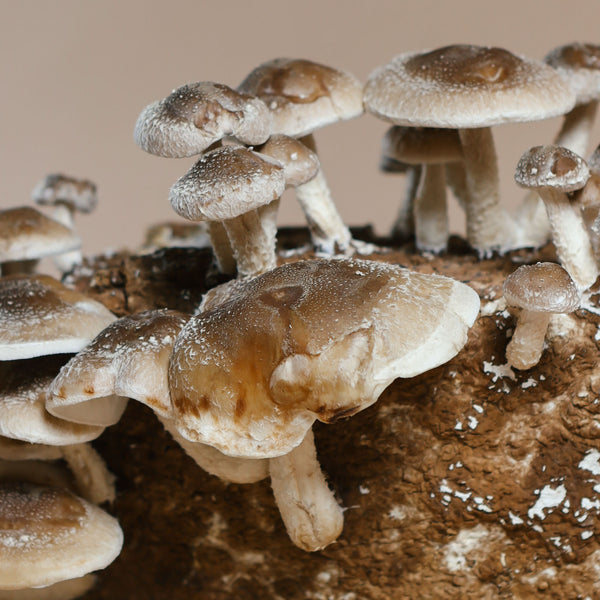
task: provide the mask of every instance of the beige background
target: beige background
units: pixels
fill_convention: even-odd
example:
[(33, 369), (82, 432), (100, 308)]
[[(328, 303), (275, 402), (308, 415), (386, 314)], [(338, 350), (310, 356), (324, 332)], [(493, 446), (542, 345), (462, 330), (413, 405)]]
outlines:
[[(144, 154), (131, 140), (136, 117), (144, 106), (188, 81), (213, 80), (236, 86), (254, 66), (278, 56), (307, 58), (349, 70), (364, 81), (374, 68), (403, 51), (431, 48), (458, 42), (503, 46), (519, 54), (541, 58), (553, 47), (572, 41), (599, 42), (600, 1), (508, 0), (497, 2), (458, 0), (448, 2), (387, 0), (364, 2), (304, 0), (300, 2), (261, 0), (240, 2), (158, 1), (0, 0), (0, 79), (2, 86), (0, 121), (1, 208), (29, 203), (30, 190), (46, 173), (58, 171), (96, 181), (100, 191), (100, 206), (94, 215), (77, 219), (87, 252), (140, 244), (145, 226), (161, 220), (177, 219), (167, 200), (169, 186), (191, 166), (193, 159), (163, 159)], [(395, 216), (403, 178), (378, 173), (379, 144), (387, 125), (368, 115), (317, 133), (321, 158), (341, 213), (349, 224), (373, 222), (379, 231), (386, 231)], [(495, 132), (501, 167), (503, 201), (514, 207), (524, 194), (512, 183), (513, 168), (523, 150), (532, 145), (550, 142), (559, 124), (558, 119), (543, 123), (498, 127)], [(281, 223), (302, 223), (302, 217), (291, 196), (282, 204)], [(462, 218), (455, 210), (454, 229), (460, 231)], [(593, 146), (600, 142), (600, 133), (594, 134)]]

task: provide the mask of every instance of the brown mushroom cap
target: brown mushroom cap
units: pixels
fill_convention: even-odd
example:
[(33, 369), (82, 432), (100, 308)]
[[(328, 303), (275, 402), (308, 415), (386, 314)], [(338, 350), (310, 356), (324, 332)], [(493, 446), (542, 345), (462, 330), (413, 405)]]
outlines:
[(328, 422), (353, 414), (373, 403), (386, 386), (397, 377), (410, 377), (449, 360), (465, 344), (467, 331), (478, 313), (479, 300), (473, 289), (445, 277), (413, 273), (395, 266), (359, 260), (312, 260), (284, 265), (236, 287), (230, 300), (217, 307), (193, 317), (183, 329), (174, 346), (169, 369), (169, 381), (177, 428), (185, 438), (213, 445), (223, 453), (234, 456), (270, 457), (284, 454), (299, 444), (316, 418)]
[(176, 213), (185, 218), (194, 221), (221, 221), (233, 218), (265, 205), (280, 197), (285, 189), (285, 180), (283, 167), (274, 160), (243, 147), (223, 146), (203, 155), (188, 172), (172, 186), (169, 198), (172, 206)]
[(123, 534), (116, 520), (98, 507), (65, 490), (51, 487), (43, 487), (25, 483), (0, 483), (0, 589), (18, 589), (47, 586), (62, 580), (71, 579), (105, 567), (113, 561), (120, 552), (123, 540)]
[(199, 82), (185, 85), (175, 90), (165, 99), (152, 103), (143, 110), (136, 123), (134, 134), (135, 142), (145, 151), (163, 157), (178, 158), (200, 154), (214, 143), (228, 136), (233, 136), (243, 143), (251, 145), (263, 143), (271, 134), (272, 116), (264, 103), (257, 98), (236, 91), (223, 84), (208, 82)]
[(509, 305), (537, 312), (570, 313), (579, 307), (581, 299), (580, 293), (576, 285), (566, 270), (558, 264), (546, 262), (533, 265), (523, 265), (507, 277), (504, 284), (504, 297)]
[(586, 162), (578, 155), (564, 147), (552, 145), (534, 147), (524, 153), (518, 163), (515, 173), (515, 182), (524, 187), (535, 189), (549, 188), (559, 190), (568, 193), (581, 189), (589, 178), (590, 174)]
[(456, 128), (476, 128), (511, 122), (520, 122), (543, 119), (563, 114), (574, 106), (574, 96), (562, 79), (553, 69), (540, 62), (517, 56), (504, 49), (469, 45), (453, 45), (426, 52), (414, 52), (398, 55), (390, 63), (375, 70), (369, 77), (364, 90), (365, 109), (378, 117), (399, 125)]
[(239, 86), (237, 90), (260, 97), (267, 104), (273, 115), (273, 133), (279, 133), (295, 137), (300, 137), (311, 133), (319, 128), (336, 122), (353, 118), (362, 114), (362, 85), (353, 75), (309, 60), (298, 59), (279, 58), (267, 62), (254, 69)]
[(60, 204), (66, 205), (72, 209), (85, 213), (90, 213), (96, 208), (97, 202), (97, 189), (95, 184), (88, 180), (75, 178), (61, 174), (50, 174), (37, 184), (32, 193), (32, 198), (37, 204), (53, 206)]
[(0, 211), (0, 262), (16, 261), (37, 259), (62, 253), (80, 248), (81, 240), (72, 230), (57, 222), (47, 217), (34, 208), (30, 207), (19, 207), (11, 209)]
[(456, 129), (393, 126), (386, 131), (382, 141), (382, 156), (409, 164), (431, 164), (452, 162), (461, 160), (463, 156), (459, 135)]
[(117, 318), (100, 303), (82, 294), (67, 288), (49, 276), (38, 275), (36, 276), (13, 276), (0, 279), (0, 360), (15, 360), (50, 354), (73, 353), (79, 351), (105, 327)]

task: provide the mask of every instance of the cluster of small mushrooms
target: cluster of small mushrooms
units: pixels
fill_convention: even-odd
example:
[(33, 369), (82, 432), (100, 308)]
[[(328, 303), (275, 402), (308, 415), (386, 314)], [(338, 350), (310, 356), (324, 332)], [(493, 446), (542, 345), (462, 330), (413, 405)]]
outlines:
[[(505, 356), (512, 367), (528, 370), (540, 360), (550, 314), (575, 311), (597, 278), (600, 249), (600, 150), (584, 161), (600, 88), (600, 47), (574, 43), (551, 52), (543, 62), (519, 57), (503, 49), (460, 45), (400, 55), (373, 72), (364, 86), (351, 74), (305, 60), (275, 59), (258, 67), (235, 89), (214, 81), (188, 84), (144, 108), (135, 126), (135, 142), (147, 152), (168, 158), (198, 157), (197, 161), (172, 187), (168, 198), (177, 214), (198, 224), (187, 241), (165, 227), (152, 228), (147, 248), (166, 245), (212, 244), (216, 269), (230, 280), (211, 289), (192, 315), (165, 308), (118, 318), (103, 306), (45, 275), (34, 273), (38, 260), (52, 255), (63, 274), (81, 262), (80, 241), (73, 229), (73, 211), (90, 212), (97, 202), (94, 184), (57, 174), (47, 177), (33, 190), (36, 203), (53, 207), (49, 216), (29, 206), (0, 212), (0, 371), (0, 590), (28, 590), (28, 598), (76, 598), (93, 584), (92, 572), (108, 565), (120, 552), (124, 536), (116, 520), (101, 505), (115, 498), (114, 479), (89, 442), (119, 420), (130, 398), (149, 406), (176, 441), (203, 469), (229, 482), (250, 483), (270, 477), (274, 498), (293, 544), (313, 552), (335, 541), (343, 529), (343, 511), (319, 467), (312, 431), (313, 422), (331, 423), (369, 407), (395, 378), (415, 376), (448, 361), (460, 351), (479, 312), (479, 297), (468, 285), (440, 275), (419, 274), (388, 262), (356, 258), (356, 254), (385, 252), (354, 239), (335, 206), (317, 156), (313, 134), (319, 127), (359, 116), (364, 110), (392, 124), (383, 139), (381, 169), (407, 173), (406, 193), (392, 229), (395, 241), (413, 237), (418, 251), (445, 252), (448, 240), (447, 185), (465, 210), (468, 242), (480, 257), (553, 241), (559, 262), (521, 266), (505, 280), (505, 302), (521, 312)], [(516, 167), (516, 182), (530, 191), (514, 215), (501, 206), (491, 125), (548, 118), (567, 114), (555, 144), (529, 149)], [(279, 198), (291, 186), (306, 216), (315, 257), (278, 266), (276, 218)]]

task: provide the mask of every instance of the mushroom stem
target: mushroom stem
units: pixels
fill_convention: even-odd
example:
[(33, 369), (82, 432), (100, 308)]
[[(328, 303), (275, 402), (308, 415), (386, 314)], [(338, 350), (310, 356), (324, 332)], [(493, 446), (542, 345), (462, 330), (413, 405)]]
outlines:
[(581, 291), (592, 286), (598, 276), (598, 269), (591, 243), (580, 212), (577, 208), (573, 206), (564, 192), (547, 187), (540, 188), (539, 193), (544, 202), (549, 219), (553, 242), (560, 262)]
[[(327, 254), (335, 254), (336, 250), (344, 253), (350, 250), (352, 237), (348, 228), (344, 223), (334, 204), (331, 193), (324, 174), (320, 167), (317, 175), (310, 181), (296, 187), (296, 196), (306, 217), (313, 244), (318, 251)], [(299, 138), (303, 144), (316, 153), (316, 148), (312, 134)]]
[(528, 369), (534, 366), (539, 362), (543, 349), (544, 341), (551, 314), (552, 313), (532, 311), (526, 309), (522, 309), (517, 321), (513, 335), (506, 349), (506, 359), (511, 366), (517, 369), (523, 370)]
[(465, 167), (463, 161), (453, 161), (455, 162), (450, 162), (445, 165), (445, 175), (447, 187), (449, 188), (463, 210), (465, 210), (467, 203), (468, 194)]
[(275, 240), (272, 226), (263, 223), (257, 210), (252, 210), (237, 217), (225, 220), (223, 223), (230, 241), (236, 261), (238, 277), (255, 276), (276, 267)]
[(570, 150), (581, 156), (587, 156), (587, 152), (590, 135), (597, 111), (598, 102), (594, 100), (589, 102), (580, 104), (576, 106), (565, 116), (560, 130), (556, 138), (555, 145), (565, 147)]
[(215, 259), (219, 272), (226, 274), (235, 274), (236, 270), (236, 263), (226, 230), (221, 222), (217, 221), (208, 221), (208, 230)]
[(510, 247), (510, 237), (508, 233), (509, 215), (500, 207), (499, 194), (499, 178), (495, 148), (490, 127), (470, 129), (460, 129), (459, 133), (463, 149), (468, 194), (466, 207), (467, 225), (467, 238), (471, 246), (481, 255), (486, 256), (495, 250), (503, 251)]
[(391, 237), (398, 240), (404, 241), (412, 238), (415, 234), (414, 211), (415, 198), (421, 177), (422, 169), (420, 165), (409, 165), (406, 172), (406, 176), (404, 196), (397, 214), (397, 216), (392, 228)]
[(289, 536), (294, 544), (307, 551), (317, 551), (336, 540), (343, 528), (343, 513), (328, 486), (317, 459), (312, 430), (309, 430), (301, 444), (285, 455), (269, 459), (269, 468), (274, 496)]
[(423, 175), (415, 199), (414, 215), (416, 235), (416, 249), (438, 253), (446, 249), (448, 237), (448, 221), (446, 197), (446, 187), (445, 170), (443, 164), (429, 164), (423, 166)]
[(58, 203), (54, 205), (52, 212), (52, 219), (73, 230), (74, 223), (73, 214), (74, 209), (65, 203)]

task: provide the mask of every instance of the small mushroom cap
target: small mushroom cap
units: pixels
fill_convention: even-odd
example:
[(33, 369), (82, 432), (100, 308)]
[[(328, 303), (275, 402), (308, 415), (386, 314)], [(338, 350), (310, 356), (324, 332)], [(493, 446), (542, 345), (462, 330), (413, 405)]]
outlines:
[(388, 159), (394, 160), (413, 165), (418, 164), (440, 164), (459, 161), (464, 157), (458, 131), (453, 129), (393, 126), (386, 131), (382, 141), (382, 156)]
[(555, 48), (544, 58), (544, 62), (554, 68), (567, 83), (576, 96), (576, 103), (581, 104), (600, 99), (600, 45), (585, 43), (572, 43)]
[(0, 589), (19, 589), (47, 586), (57, 582), (82, 576), (88, 573), (108, 566), (119, 554), (123, 543), (123, 533), (117, 521), (100, 508), (63, 489), (38, 486), (27, 483), (0, 483)]
[(532, 265), (523, 265), (507, 277), (504, 284), (504, 294), (507, 304), (531, 311), (557, 313), (571, 313), (579, 307), (581, 300), (581, 295), (576, 285), (564, 268), (557, 264), (545, 262)]
[(0, 360), (15, 360), (44, 355), (78, 352), (103, 329), (117, 318), (100, 303), (78, 292), (69, 289), (51, 277), (43, 275), (35, 276), (13, 276), (0, 279)]
[(230, 135), (247, 145), (262, 144), (271, 134), (272, 116), (265, 104), (259, 99), (236, 91), (223, 84), (208, 82), (199, 82), (185, 85), (175, 90), (165, 99), (152, 103), (143, 110), (136, 123), (134, 137), (136, 144), (149, 153), (168, 158), (179, 158), (201, 154), (212, 144)]
[(194, 221), (221, 221), (233, 218), (270, 203), (280, 197), (285, 189), (285, 179), (283, 167), (271, 158), (242, 147), (224, 146), (203, 155), (188, 172), (171, 187), (169, 198), (172, 206), (176, 213), (185, 218)]
[(51, 385), (46, 407), (51, 414), (70, 421), (107, 425), (116, 422), (124, 411), (126, 398), (132, 398), (147, 405), (160, 415), (169, 416), (171, 412), (167, 373), (169, 357), (177, 336), (190, 317), (176, 311), (164, 309), (144, 312), (117, 320), (101, 332), (91, 343), (68, 362), (60, 371)]
[(586, 183), (590, 175), (586, 162), (578, 155), (564, 147), (552, 145), (534, 147), (524, 153), (518, 163), (515, 172), (515, 180), (518, 185), (532, 189), (540, 189), (547, 188), (559, 190), (566, 193), (573, 192), (582, 188)]
[(264, 63), (252, 71), (238, 87), (240, 91), (257, 96), (265, 102), (273, 114), (273, 133), (279, 133), (294, 137), (299, 137), (310, 134), (320, 127), (359, 116), (363, 112), (362, 97), (362, 85), (352, 74), (304, 59), (279, 58)]
[(441, 276), (416, 274), (395, 266), (366, 260), (308, 260), (284, 265), (235, 287), (230, 299), (219, 306), (191, 318), (176, 341), (169, 366), (169, 380), (176, 427), (186, 439), (208, 443), (227, 455), (265, 458), (285, 454), (300, 443), (315, 419), (329, 422), (353, 414), (375, 402), (382, 390), (397, 377), (410, 377), (434, 367), (452, 358), (465, 342), (468, 329), (478, 314), (479, 298), (470, 287)]
[(320, 162), (316, 154), (301, 142), (291, 137), (285, 135), (277, 134), (269, 139), (266, 143), (256, 149), (260, 153), (268, 156), (280, 163), (283, 167), (286, 184), (286, 187), (296, 187), (313, 179), (317, 174), (320, 168)]
[(378, 68), (369, 77), (364, 90), (364, 101), (366, 110), (376, 116), (398, 125), (455, 128), (473, 128), (490, 126), (503, 123), (539, 120), (563, 114), (575, 105), (574, 95), (559, 75), (551, 68), (541, 62), (519, 57), (504, 49), (469, 45), (453, 45), (426, 52), (412, 52), (399, 55), (388, 64)]
[(60, 355), (20, 361), (0, 361), (0, 435), (10, 438), (27, 442), (57, 446), (86, 442), (97, 438), (103, 431), (103, 427), (95, 427), (71, 423), (55, 417), (47, 412), (45, 407), (49, 386), (61, 367), (66, 362), (67, 357)]
[(0, 211), (0, 262), (4, 262), (37, 259), (62, 253), (81, 248), (81, 240), (72, 230), (57, 222), (47, 217), (34, 208), (30, 207), (20, 207), (11, 209)]
[(85, 213), (90, 213), (96, 208), (97, 202), (97, 189), (95, 184), (89, 180), (79, 179), (61, 174), (50, 174), (37, 184), (32, 193), (32, 199), (37, 203), (41, 205), (48, 205), (52, 206), (60, 204), (69, 206), (72, 210), (76, 210)]

